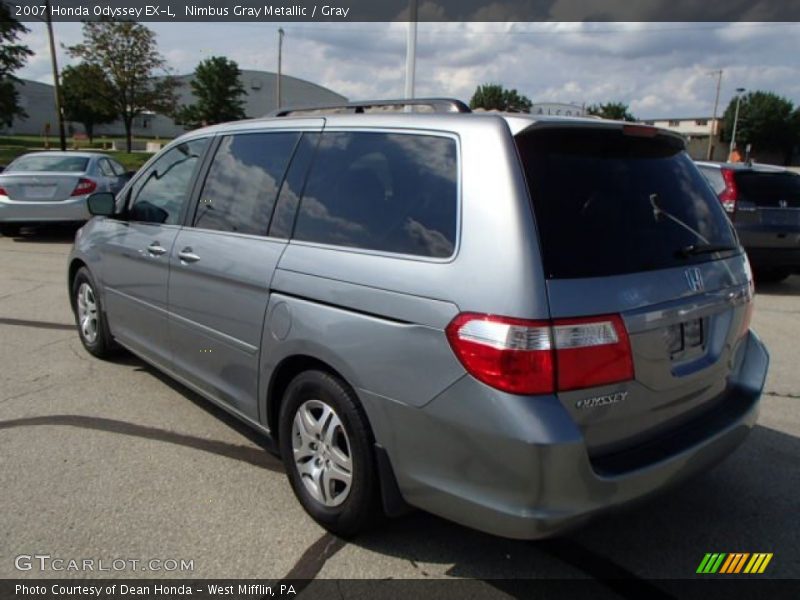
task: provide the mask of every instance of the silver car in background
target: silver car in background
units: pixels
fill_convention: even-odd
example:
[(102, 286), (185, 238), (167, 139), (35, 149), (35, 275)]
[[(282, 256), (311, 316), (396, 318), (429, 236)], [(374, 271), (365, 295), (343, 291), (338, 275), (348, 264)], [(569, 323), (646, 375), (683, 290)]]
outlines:
[(87, 221), (91, 216), (86, 205), (87, 196), (95, 192), (118, 192), (130, 178), (131, 174), (114, 159), (104, 154), (87, 152), (36, 152), (19, 156), (0, 173), (0, 233), (5, 236), (17, 235), (22, 226), (40, 223)]
[(346, 536), (364, 529), (375, 514), (399, 515), (410, 505), (487, 532), (515, 538), (539, 538), (565, 530), (602, 511), (640, 499), (708, 468), (730, 454), (754, 427), (768, 364), (767, 350), (749, 326), (754, 292), (749, 264), (723, 208), (687, 154), (683, 137), (658, 128), (597, 119), (471, 113), (460, 101), (428, 101), (432, 112), (400, 112), (420, 100), (350, 104), (316, 112), (284, 111), (274, 117), (196, 129), (170, 144), (144, 167), (118, 195), (94, 194), (87, 203), (96, 217), (77, 232), (67, 271), (69, 293), (83, 347), (104, 358), (119, 344), (263, 433), (282, 457), (292, 489), (307, 512), (327, 529)]

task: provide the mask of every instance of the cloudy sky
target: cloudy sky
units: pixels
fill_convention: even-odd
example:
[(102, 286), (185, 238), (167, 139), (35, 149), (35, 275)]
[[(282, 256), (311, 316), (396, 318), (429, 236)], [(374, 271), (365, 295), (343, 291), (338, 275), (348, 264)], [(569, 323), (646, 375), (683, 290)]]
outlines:
[[(548, 101), (582, 103), (621, 101), (629, 104), (634, 115), (641, 118), (709, 116), (712, 111), (716, 80), (709, 72), (720, 68), (724, 71), (720, 101), (722, 111), (738, 87), (775, 91), (800, 105), (800, 23), (420, 23), (418, 31), (416, 96), (454, 96), (468, 101), (477, 84), (493, 82), (517, 89), (535, 102)], [(403, 96), (407, 24), (403, 23), (284, 23), (284, 73), (321, 84), (354, 100)], [(190, 73), (201, 59), (222, 54), (236, 61), (242, 69), (277, 70), (277, 23), (149, 23), (158, 36), (159, 47), (176, 74)], [(24, 41), (36, 52), (18, 76), (44, 82), (52, 82), (44, 25), (32, 23)], [(57, 42), (68, 45), (81, 41), (81, 26), (77, 23), (56, 23)], [(60, 49), (60, 65), (69, 64), (70, 58)]]

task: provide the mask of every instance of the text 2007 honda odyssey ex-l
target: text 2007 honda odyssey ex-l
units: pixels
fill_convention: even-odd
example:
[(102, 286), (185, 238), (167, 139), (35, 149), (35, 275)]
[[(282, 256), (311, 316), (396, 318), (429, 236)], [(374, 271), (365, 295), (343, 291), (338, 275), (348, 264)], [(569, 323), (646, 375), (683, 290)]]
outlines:
[(70, 295), (82, 342), (90, 353), (105, 357), (117, 343), (271, 437), (283, 459), (294, 492), (309, 514), (333, 532), (352, 535), (380, 511), (395, 515), (410, 505), (503, 537), (534, 538), (553, 534), (601, 511), (650, 494), (714, 464), (734, 450), (754, 425), (768, 362), (766, 349), (749, 327), (753, 292), (749, 265), (722, 207), (684, 150), (683, 139), (660, 129), (601, 120), (469, 113), (460, 102), (416, 101), (415, 112), (390, 110), (401, 102), (363, 103), (313, 112), (298, 111), (192, 131), (163, 149), (116, 196), (97, 194), (88, 202), (95, 217), (77, 234), (68, 269)]

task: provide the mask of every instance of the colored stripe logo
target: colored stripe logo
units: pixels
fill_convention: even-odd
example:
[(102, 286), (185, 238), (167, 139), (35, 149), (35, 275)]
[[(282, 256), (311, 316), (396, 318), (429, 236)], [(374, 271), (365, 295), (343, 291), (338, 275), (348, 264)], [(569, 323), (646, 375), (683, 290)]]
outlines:
[(759, 574), (764, 573), (773, 556), (773, 553), (706, 553), (696, 571), (699, 574)]

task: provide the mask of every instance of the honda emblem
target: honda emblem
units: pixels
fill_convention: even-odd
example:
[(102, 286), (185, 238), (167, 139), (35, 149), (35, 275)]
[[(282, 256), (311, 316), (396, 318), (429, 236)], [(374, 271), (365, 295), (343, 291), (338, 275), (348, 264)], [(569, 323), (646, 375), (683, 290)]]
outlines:
[(685, 274), (689, 287), (692, 291), (697, 292), (703, 291), (704, 287), (704, 284), (700, 270), (697, 268), (686, 269)]
[(778, 204), (779, 208), (787, 208), (788, 206), (788, 201), (784, 199), (782, 199), (778, 201)]

